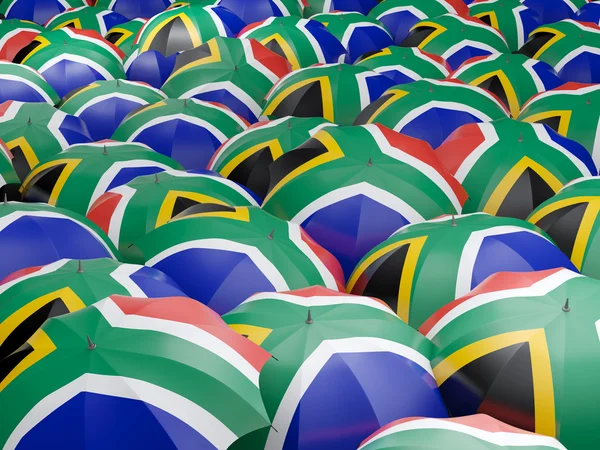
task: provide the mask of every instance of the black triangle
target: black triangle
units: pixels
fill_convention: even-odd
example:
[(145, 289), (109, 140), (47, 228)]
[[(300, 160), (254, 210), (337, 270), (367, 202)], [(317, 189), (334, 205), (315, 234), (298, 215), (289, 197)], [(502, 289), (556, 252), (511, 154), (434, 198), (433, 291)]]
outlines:
[(510, 217), (522, 219), (526, 219), (535, 208), (555, 194), (552, 188), (543, 180), (539, 174), (532, 169), (528, 167), (521, 175), (508, 192), (496, 214), (498, 216)]
[(576, 238), (581, 224), (582, 219), (588, 206), (588, 203), (579, 203), (561, 208), (547, 215), (535, 224), (546, 232), (552, 239), (562, 252), (569, 256), (571, 256)]
[(48, 203), (53, 190), (59, 178), (67, 165), (66, 163), (50, 167), (40, 172), (30, 180), (26, 186), (24, 186), (23, 197), (23, 201), (30, 202), (37, 202)]

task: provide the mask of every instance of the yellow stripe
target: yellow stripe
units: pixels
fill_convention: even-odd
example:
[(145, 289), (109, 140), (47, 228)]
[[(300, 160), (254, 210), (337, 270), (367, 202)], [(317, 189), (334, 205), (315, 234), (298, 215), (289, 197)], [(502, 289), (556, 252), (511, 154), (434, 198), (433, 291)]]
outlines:
[(81, 22), (79, 18), (73, 18), (61, 23), (53, 28), (52, 29), (53, 31), (67, 26), (73, 24), (75, 29), (82, 29), (82, 27)]
[(27, 140), (23, 137), (20, 137), (6, 143), (7, 148), (12, 152), (15, 148), (20, 147), (25, 157), (30, 171), (34, 167), (39, 164), (39, 160), (33, 149), (29, 144)]
[(63, 107), (69, 102), (81, 94), (93, 89), (100, 87), (100, 84), (96, 83), (91, 84), (78, 90), (74, 95), (72, 95), (60, 106)]
[(532, 59), (539, 59), (540, 56), (553, 45), (560, 40), (565, 37), (565, 34), (553, 28), (547, 27), (540, 27), (531, 32), (529, 36), (530, 37), (535, 34), (540, 33), (549, 33), (555, 35), (535, 53)]
[(298, 70), (302, 68), (293, 50), (287, 42), (280, 34), (274, 34), (261, 40), (260, 43), (265, 46), (271, 41), (276, 41), (284, 53), (285, 57), (291, 65), (293, 71)]
[(388, 89), (383, 95), (393, 94), (388, 100), (387, 100), (371, 115), (367, 121), (367, 124), (373, 123), (382, 112), (392, 104), (398, 100), (410, 93), (407, 91), (396, 89)]
[(321, 94), (321, 99), (323, 103), (323, 117), (329, 121), (334, 122), (334, 111), (333, 106), (331, 85), (328, 76), (320, 76), (322, 77), (309, 78), (296, 83), (284, 89), (272, 100), (264, 111), (263, 115), (267, 116), (273, 113), (278, 106), (290, 95), (295, 91), (309, 84), (316, 82), (320, 82)]
[(564, 110), (558, 110), (554, 111), (547, 111), (535, 114), (519, 120), (529, 123), (537, 123), (549, 118), (560, 117), (559, 126), (557, 132), (565, 137), (567, 135), (571, 119), (572, 111)]
[(384, 56), (389, 55), (391, 55), (391, 51), (389, 47), (378, 51), (378, 52), (361, 60), (361, 63), (372, 59), (375, 58)]
[(193, 47), (196, 47), (202, 44), (202, 41), (198, 31), (194, 25), (189, 17), (183, 11), (175, 15), (167, 18), (162, 21), (156, 25), (145, 40), (140, 51), (143, 52), (148, 50), (157, 34), (163, 29), (166, 24), (179, 18), (181, 19), (192, 41)]
[(217, 42), (213, 37), (207, 44), (209, 47), (211, 54), (210, 56), (202, 58), (187, 64), (178, 69), (177, 71), (171, 74), (165, 83), (170, 81), (174, 77), (182, 72), (192, 68), (211, 63), (216, 63), (221, 61), (221, 55), (219, 47)]
[(242, 162), (249, 158), (263, 148), (268, 148), (272, 156), (273, 161), (283, 155), (283, 149), (278, 139), (277, 138), (257, 144), (245, 150), (238, 155), (226, 164), (219, 172), (222, 176), (227, 178)]
[(574, 244), (571, 256), (571, 260), (577, 269), (581, 270), (590, 235), (593, 227), (596, 222), (596, 219), (600, 210), (600, 202), (597, 201), (593, 203), (589, 203), (580, 224)]
[(106, 34), (120, 33), (123, 35), (113, 44), (118, 47), (126, 40), (132, 36), (133, 32), (129, 30), (122, 28), (116, 27), (109, 30), (110, 31)]
[(487, 11), (489, 12), (485, 12), (473, 15), (473, 17), (480, 19), (487, 16), (490, 18), (490, 23), (492, 27), (500, 31), (498, 20), (496, 13), (493, 11)]
[(271, 329), (261, 327), (252, 325), (244, 324), (229, 324), (229, 327), (238, 333), (247, 336), (249, 340), (253, 342), (258, 345), (261, 345), (265, 339), (269, 336), (272, 331)]
[(577, 196), (553, 202), (547, 205), (538, 211), (527, 220), (532, 224), (536, 224), (542, 219), (546, 216), (556, 211), (565, 207), (570, 206), (577, 204), (584, 203), (591, 203), (595, 202), (600, 201), (599, 197), (595, 196)]
[(159, 211), (155, 225), (155, 229), (167, 223), (172, 217), (175, 204), (177, 198), (183, 198), (192, 200), (202, 204), (209, 203), (229, 206), (228, 204), (218, 199), (204, 194), (185, 191), (180, 191), (172, 190), (174, 191), (169, 191), (164, 200)]
[(425, 46), (431, 42), (434, 39), (447, 30), (446, 28), (434, 22), (427, 21), (419, 22), (410, 29), (410, 32), (417, 28), (428, 27), (433, 28), (436, 30), (433, 32), (418, 45), (419, 49), (423, 50)]
[(41, 50), (49, 45), (50, 45), (50, 41), (44, 37), (39, 35), (38, 35), (31, 41), (37, 41), (42, 43), (38, 46), (32, 51), (22, 60), (20, 64), (25, 64), (27, 60), (28, 60), (34, 55)]
[(486, 81), (494, 76), (498, 77), (504, 89), (507, 99), (509, 103), (509, 107), (511, 114), (514, 118), (518, 117), (520, 110), (520, 106), (517, 95), (512, 84), (506, 75), (502, 70), (499, 70), (482, 75), (469, 83), (469, 84), (475, 86), (479, 86), (485, 81)]
[(83, 159), (60, 159), (45, 163), (36, 167), (25, 179), (22, 186), (25, 187), (36, 176), (41, 172), (45, 170), (62, 164), (66, 165), (53, 188), (47, 203), (51, 205), (56, 206), (58, 198), (65, 184), (74, 170)]

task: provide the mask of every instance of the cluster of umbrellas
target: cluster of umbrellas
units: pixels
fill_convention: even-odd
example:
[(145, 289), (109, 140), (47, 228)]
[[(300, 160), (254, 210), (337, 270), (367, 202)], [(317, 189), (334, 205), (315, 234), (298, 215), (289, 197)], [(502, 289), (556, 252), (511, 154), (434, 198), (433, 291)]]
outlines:
[(600, 346), (600, 174), (600, 2), (567, 0), (3, 0), (0, 11), (0, 448), (24, 450), (186, 449), (203, 450), (475, 450), (511, 448), (538, 450), (590, 450), (598, 441), (600, 392), (594, 370)]

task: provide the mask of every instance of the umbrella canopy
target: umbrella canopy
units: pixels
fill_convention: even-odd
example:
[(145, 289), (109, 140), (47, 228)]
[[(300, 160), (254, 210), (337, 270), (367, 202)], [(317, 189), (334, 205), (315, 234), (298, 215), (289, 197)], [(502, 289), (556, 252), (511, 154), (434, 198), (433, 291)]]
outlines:
[(364, 55), (383, 49), (395, 43), (390, 34), (378, 20), (363, 15), (357, 12), (332, 12), (314, 15), (311, 19), (318, 21), (324, 24), (327, 28), (342, 44), (348, 53), (344, 61), (351, 64)]
[(201, 204), (185, 210), (168, 223), (157, 228), (140, 239), (135, 244), (147, 266), (156, 268), (171, 276), (182, 288), (186, 294), (206, 304), (221, 315), (228, 312), (254, 293), (263, 292), (283, 291), (317, 285), (337, 289), (343, 286), (343, 275), (339, 264), (332, 255), (318, 245), (296, 224), (279, 219), (256, 207), (237, 207), (206, 205)]
[(269, 50), (254, 39), (238, 39), (217, 37), (194, 49), (185, 51), (178, 56), (173, 73), (161, 88), (170, 98), (193, 98), (220, 103), (251, 123), (256, 122), (261, 114), (263, 101), (275, 83), (281, 78), (291, 72), (291, 65), (285, 58)]
[(3, 250), (3, 255), (11, 255), (0, 259), (0, 280), (14, 272), (29, 267), (48, 264), (64, 258), (73, 259), (89, 259), (109, 257), (114, 258), (119, 256), (116, 249), (100, 229), (90, 221), (79, 215), (61, 208), (56, 208), (43, 204), (31, 204), (12, 202), (4, 202), (0, 207), (0, 246)]
[(548, 126), (558, 133), (583, 145), (592, 156), (597, 166), (600, 166), (600, 138), (596, 132), (600, 118), (600, 111), (597, 107), (600, 102), (600, 86), (575, 83), (567, 83), (560, 87), (533, 97), (523, 107), (519, 120), (532, 123), (540, 123)]
[(119, 48), (128, 56), (133, 52), (136, 37), (138, 33), (148, 20), (139, 18), (111, 27), (104, 36), (106, 40), (110, 42)]
[(378, 4), (379, 0), (309, 0), (305, 2), (309, 5), (304, 8), (304, 16), (307, 18), (319, 13), (329, 13), (335, 11), (346, 11), (357, 12), (366, 15)]
[(144, 82), (158, 89), (160, 89), (169, 77), (174, 69), (176, 62), (177, 52), (167, 57), (163, 56), (160, 52), (152, 50), (144, 52), (140, 52), (140, 46), (134, 45), (130, 54), (124, 62), (124, 68), (128, 79), (132, 81)]
[(600, 350), (600, 344), (596, 324), (600, 317), (598, 298), (600, 282), (565, 269), (557, 269), (539, 272), (495, 274), (474, 291), (437, 312), (420, 330), (432, 340), (440, 350), (433, 362), (433, 370), (451, 415), (459, 416), (477, 413), (489, 414), (511, 425), (557, 438), (568, 449), (585, 449), (596, 444), (599, 417), (591, 413), (600, 399), (595, 371), (598, 361), (591, 356)]
[(529, 35), (532, 31), (542, 24), (542, 23), (536, 11), (527, 7), (519, 0), (486, 0), (483, 2), (474, 2), (469, 7), (469, 14), (500, 31), (506, 40), (510, 51), (516, 51), (523, 46)]
[(556, 22), (574, 17), (578, 8), (586, 4), (589, 0), (523, 0), (523, 4), (537, 13), (542, 24), (552, 24)]
[(581, 7), (579, 9), (574, 19), (580, 22), (589, 22), (597, 24), (595, 25), (600, 25), (600, 4), (594, 0), (593, 2), (587, 3)]
[(370, 11), (369, 16), (381, 22), (390, 33), (394, 39), (395, 42), (398, 46), (407, 37), (413, 25), (426, 18), (434, 18), (447, 13), (456, 14), (463, 16), (467, 16), (469, 12), (468, 8), (462, 0), (386, 0), (381, 2)]
[(565, 20), (552, 24), (539, 27), (530, 34), (528, 40), (521, 48), (519, 52), (531, 58), (542, 60), (553, 66), (563, 81), (571, 81), (585, 83), (595, 83), (600, 82), (600, 27), (592, 23), (584, 23), (571, 20)]
[(399, 45), (405, 47), (417, 47), (422, 50), (440, 56), (446, 60), (452, 69), (456, 69), (465, 61), (476, 56), (482, 56), (497, 53), (509, 53), (508, 44), (500, 32), (478, 19), (471, 17), (463, 17), (453, 14), (445, 14), (436, 18), (423, 20), (413, 25), (408, 35)]
[(45, 103), (25, 103), (9, 101), (0, 104), (0, 139), (4, 141), (12, 156), (12, 164), (16, 173), (21, 181), (25, 179), (33, 167), (57, 154), (73, 144), (91, 142), (91, 138), (84, 122), (80, 119), (60, 111)]
[(444, 79), (450, 74), (450, 68), (444, 60), (437, 56), (425, 53), (417, 48), (408, 48), (393, 46), (372, 53), (358, 59), (355, 64), (386, 76), (393, 80), (395, 84), (405, 84), (425, 78), (436, 79)]
[(171, 5), (172, 0), (96, 0), (96, 6), (112, 10), (126, 17), (127, 19), (132, 20), (138, 18), (148, 19), (160, 13)]
[(132, 112), (127, 116), (113, 135), (114, 140), (125, 142), (139, 142), (147, 145), (156, 151), (174, 159), (187, 169), (204, 169), (215, 151), (228, 139), (245, 130), (249, 124), (229, 110), (221, 106), (193, 99), (169, 99), (155, 104), (142, 107)]
[(285, 117), (267, 122), (260, 122), (251, 126), (245, 131), (237, 135), (223, 144), (213, 156), (209, 164), (208, 168), (235, 182), (245, 186), (262, 199), (266, 196), (270, 183), (270, 174), (268, 168), (271, 163), (284, 154), (298, 147), (312, 137), (322, 128), (335, 125), (321, 118), (308, 118)]
[(20, 50), (31, 42), (37, 35), (45, 30), (43, 27), (32, 22), (14, 19), (8, 20), (0, 20), (0, 35), (4, 37), (0, 43), (0, 59), (11, 61)]
[(460, 213), (467, 194), (456, 180), (445, 170), (429, 145), (423, 141), (398, 134), (380, 125), (367, 125), (350, 127), (328, 127), (321, 130), (298, 148), (283, 155), (268, 167), (270, 175), (270, 187), (262, 209), (284, 219), (300, 224), (316, 242), (332, 253), (340, 262), (347, 277), (367, 252), (387, 238), (401, 226), (448, 214)]
[(376, 101), (387, 89), (394, 85), (393, 81), (386, 76), (362, 67), (345, 64), (325, 64), (298, 70), (291, 73), (277, 82), (267, 97), (262, 115), (263, 119), (272, 120), (288, 116), (305, 117), (321, 117), (331, 122), (342, 125), (350, 125), (354, 121), (358, 114), (372, 102)]
[(528, 272), (562, 267), (576, 270), (569, 260), (547, 237), (540, 229), (527, 222), (517, 219), (496, 217), (481, 213), (453, 217), (446, 216), (426, 222), (403, 227), (380, 245), (372, 249), (358, 265), (348, 282), (347, 291), (359, 295), (373, 296), (383, 300), (405, 321), (415, 328), (419, 327), (441, 307), (466, 294), (494, 273), (507, 271)]
[(468, 85), (457, 80), (440, 80), (425, 79), (388, 89), (380, 98), (363, 109), (354, 122), (355, 125), (379, 123), (400, 133), (427, 141), (434, 149), (440, 146), (451, 133), (462, 125), (470, 123), (487, 122), (507, 117), (509, 114), (508, 110), (499, 99), (484, 89)]
[(320, 288), (310, 288), (281, 294), (261, 293), (253, 296), (225, 316), (224, 320), (235, 330), (269, 351), (274, 356), (265, 365), (260, 377), (261, 392), (272, 423), (265, 444), (255, 448), (296, 450), (355, 449), (363, 439), (382, 425), (394, 420), (415, 415), (434, 417), (447, 417), (446, 409), (442, 402), (433, 378), (429, 363), (433, 350), (432, 344), (396, 317), (386, 306), (376, 299), (346, 295)]
[(129, 20), (120, 14), (105, 8), (92, 6), (82, 6), (69, 9), (52, 17), (45, 25), (46, 29), (53, 30), (65, 27), (69, 27), (77, 29), (83, 29), (96, 31), (104, 37), (112, 27), (125, 23)]
[(12, 162), (13, 156), (1, 139), (0, 140), (0, 198), (2, 199), (7, 198), (11, 200), (19, 199), (17, 192), (20, 187), (21, 182), (18, 177), (14, 169)]
[(470, 416), (449, 419), (411, 418), (398, 420), (383, 427), (362, 443), (358, 450), (412, 450), (426, 444), (429, 450), (493, 450), (508, 449), (547, 450), (566, 450), (566, 448), (555, 439), (547, 436), (537, 435), (503, 423), (487, 415), (479, 414)]
[(272, 51), (286, 58), (292, 66), (293, 71), (317, 64), (334, 63), (342, 60), (347, 55), (344, 47), (337, 38), (330, 33), (324, 25), (319, 22), (312, 20), (301, 19), (291, 16), (292, 17), (270, 18), (258, 23), (249, 25), (240, 32), (238, 38), (255, 39)]
[(45, 102), (51, 105), (58, 103), (60, 99), (55, 91), (37, 71), (26, 66), (0, 60), (0, 103), (10, 100), (33, 103), (36, 102)]
[(101, 195), (89, 210), (87, 217), (101, 227), (113, 242), (120, 250), (124, 260), (135, 260), (136, 250), (132, 245), (139, 239), (155, 229), (165, 224), (189, 207), (199, 205), (216, 208), (224, 206), (258, 206), (256, 200), (245, 189), (233, 182), (214, 174), (198, 174), (168, 170), (163, 173), (138, 177), (126, 184), (112, 189)]
[(584, 275), (600, 279), (600, 260), (598, 256), (600, 250), (598, 233), (600, 204), (600, 178), (594, 177), (577, 179), (566, 185), (554, 196), (537, 207), (529, 217), (528, 221), (543, 229), (556, 243), (559, 248), (569, 257), (573, 263)]
[(74, 145), (35, 167), (23, 182), (23, 201), (34, 202), (42, 202), (65, 208), (84, 215), (88, 212), (92, 205), (104, 192), (127, 183), (138, 176), (157, 173), (169, 169), (181, 169), (180, 165), (173, 160), (158, 153), (143, 144), (137, 143), (124, 143), (112, 141), (102, 141), (95, 143)]
[(208, 6), (192, 5), (183, 3), (174, 5), (167, 10), (152, 17), (141, 30), (135, 42), (140, 45), (140, 51), (156, 50), (165, 56), (197, 47), (216, 36), (235, 37), (246, 24), (239, 17), (229, 10), (220, 6)]
[(1, 362), (0, 402), (14, 406), (0, 411), (0, 440), (13, 448), (40, 448), (49, 443), (63, 449), (72, 448), (89, 450), (142, 448), (152, 450), (189, 447), (199, 450), (227, 449), (238, 437), (270, 425), (258, 388), (259, 372), (269, 356), (267, 352), (229, 329), (215, 313), (199, 303), (185, 297), (174, 297), (154, 300), (113, 296), (74, 313), (50, 319), (23, 347)]
[(80, 118), (86, 123), (90, 135), (94, 141), (108, 139), (112, 136), (126, 116), (136, 108), (157, 103), (165, 99), (166, 95), (158, 89), (143, 83), (121, 80), (111, 80), (109, 81), (99, 81), (72, 91), (66, 96), (62, 100), (57, 106), (60, 110)]
[(67, 27), (58, 30), (41, 33), (15, 56), (13, 62), (26, 65), (38, 70), (41, 74), (56, 91), (61, 98), (72, 90), (99, 80), (108, 80), (126, 78), (122, 64), (124, 56), (123, 52), (94, 31), (82, 30)]
[(114, 294), (142, 297), (157, 297), (184, 296), (174, 281), (160, 271), (139, 265), (123, 264), (111, 259), (103, 258), (93, 260), (79, 261), (63, 259), (45, 266), (27, 268), (12, 274), (0, 283), (0, 361), (15, 351), (35, 333), (47, 319), (76, 311)]
[(437, 149), (436, 154), (444, 165), (462, 184), (469, 194), (469, 198), (465, 203), (463, 211), (467, 213), (480, 211), (495, 215), (525, 219), (535, 208), (555, 194), (566, 183), (582, 176), (598, 175), (597, 170), (592, 159), (583, 146), (562, 136), (541, 124), (528, 124), (510, 119), (504, 119), (490, 123), (466, 125), (458, 129)]
[(254, 0), (250, 3), (246, 0), (219, 0), (217, 5), (227, 8), (238, 16), (247, 24), (258, 22), (272, 17), (291, 16), (302, 17), (303, 7), (302, 0)]
[(464, 63), (460, 68), (450, 75), (450, 78), (460, 80), (466, 83), (486, 89), (502, 101), (510, 109), (512, 118), (517, 118), (523, 105), (533, 96), (551, 89), (561, 86), (562, 82), (552, 67), (542, 61), (533, 60), (519, 54), (492, 54), (492, 55), (473, 58)]
[(43, 25), (50, 19), (57, 14), (62, 12), (67, 9), (86, 5), (90, 3), (88, 0), (3, 0), (0, 5), (0, 13), (7, 19), (19, 19), (37, 23)]

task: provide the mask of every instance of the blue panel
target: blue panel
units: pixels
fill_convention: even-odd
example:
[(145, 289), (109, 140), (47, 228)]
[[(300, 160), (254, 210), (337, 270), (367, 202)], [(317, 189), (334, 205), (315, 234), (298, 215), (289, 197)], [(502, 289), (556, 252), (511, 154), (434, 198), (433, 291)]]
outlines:
[[(164, 171), (164, 169), (160, 167), (152, 166), (146, 167), (122, 168), (107, 188), (106, 191), (125, 184), (139, 176), (150, 175)], [(152, 164), (149, 161), (148, 164)]]
[(86, 108), (79, 116), (86, 124), (89, 132), (94, 141), (110, 139), (126, 115), (134, 109), (144, 104), (141, 102), (136, 102), (119, 98), (110, 98)]
[(71, 115), (66, 115), (59, 127), (60, 133), (70, 145), (92, 142), (89, 132), (85, 123), (82, 119)]
[(11, 100), (23, 102), (47, 102), (35, 89), (20, 81), (3, 79), (0, 82), (0, 102)]
[(57, 0), (38, 0), (34, 1), (30, 0), (16, 0), (7, 16), (7, 19), (17, 19), (33, 21), (41, 25), (43, 25), (53, 16), (65, 10), (64, 6), (60, 4)]
[(360, 13), (366, 15), (377, 5), (378, 1), (376, 0), (333, 0), (333, 6), (332, 10), (343, 11), (355, 11)]
[(565, 65), (559, 73), (560, 78), (565, 82), (572, 81), (582, 83), (600, 83), (600, 55), (597, 55), (590, 52), (585, 52), (575, 57)]
[(552, 66), (542, 61), (536, 61), (536, 63), (532, 66), (533, 70), (538, 76), (541, 80), (544, 86), (545, 90), (550, 90), (560, 86), (563, 84), (558, 75)]
[(130, 276), (132, 280), (145, 294), (148, 298), (156, 298), (180, 296), (186, 296), (181, 290), (181, 289), (173, 279), (160, 271), (149, 267), (142, 267)]
[(577, 16), (575, 20), (583, 22), (591, 22), (596, 24), (600, 24), (600, 3), (587, 3), (578, 10)]
[(98, 80), (106, 80), (101, 74), (88, 65), (72, 61), (64, 60), (56, 63), (43, 72), (43, 76), (55, 90), (61, 98), (74, 89), (85, 86)]
[(254, 0), (252, 3), (245, 0), (221, 0), (218, 4), (232, 11), (248, 24), (258, 22), (266, 19), (270, 17), (280, 17), (285, 15), (276, 4), (269, 0)]
[(504, 271), (521, 272), (539, 271), (549, 269), (562, 267), (578, 272), (570, 260), (556, 247), (550, 242), (542, 237), (524, 231), (507, 234), (486, 237), (482, 243), (475, 262), (472, 277), (471, 288), (476, 287), (489, 276), (495, 273)]
[(56, 409), (40, 423), (27, 433), (17, 446), (17, 450), (150, 450), (216, 450), (216, 448), (194, 429), (174, 416), (152, 405), (140, 401), (85, 392), (77, 395)]
[(212, 9), (213, 13), (216, 14), (221, 21), (227, 37), (233, 37), (237, 36), (242, 29), (246, 26), (246, 23), (235, 14), (226, 8), (219, 6)]
[(146, 82), (155, 88), (160, 89), (171, 74), (175, 66), (177, 54), (173, 54), (168, 57), (163, 56), (161, 53), (154, 50), (150, 50), (142, 53), (135, 58), (131, 63), (127, 71), (127, 76), (128, 80)]
[[(251, 123), (255, 123), (259, 119), (248, 107), (244, 102), (239, 99), (232, 93), (225, 89), (213, 91), (201, 93), (194, 95), (194, 98), (205, 101), (214, 102), (219, 103), (226, 106), (239, 116), (242, 117)], [(261, 99), (257, 102), (260, 104)]]
[(489, 55), (492, 53), (489, 51), (469, 46), (466, 46), (461, 49), (446, 59), (447, 62), (454, 71), (464, 62), (469, 59), (478, 56), (482, 56)]
[(590, 171), (592, 175), (597, 175), (598, 171), (592, 157), (583, 145), (575, 141), (565, 137), (556, 132), (548, 126), (544, 125), (552, 141), (557, 143), (578, 159), (583, 162)]
[(448, 415), (436, 383), (431, 375), (413, 362), (401, 356), (386, 352), (358, 353), (336, 354), (326, 363), (305, 393), (295, 413), (285, 441), (284, 450), (339, 450), (356, 449), (363, 440), (382, 426), (395, 420), (415, 416), (444, 418)]
[(523, 4), (537, 13), (542, 24), (549, 24), (573, 17), (576, 13), (562, 0), (524, 0)]
[[(126, 21), (130, 20), (120, 14), (115, 12), (106, 15), (100, 20), (103, 20), (107, 30), (109, 30), (114, 27), (123, 23), (128, 22)], [(144, 0), (144, 2), (145, 2), (149, 0)]]
[(396, 85), (410, 83), (417, 80), (412, 78), (407, 75), (406, 75), (398, 70), (389, 70), (391, 71), (379, 72), (383, 75), (391, 79)]
[(325, 58), (326, 63), (334, 63), (338, 62), (339, 57), (346, 54), (346, 50), (337, 38), (330, 33), (324, 25), (316, 21), (312, 20), (307, 23), (305, 28), (310, 32), (319, 44)]
[(370, 101), (372, 102), (376, 100), (388, 89), (394, 86), (394, 81), (383, 75), (376, 76), (378, 77), (372, 76), (366, 79), (366, 83), (368, 88)]
[(248, 297), (259, 292), (274, 292), (274, 288), (264, 275), (246, 255), (222, 250), (204, 249), (189, 249), (170, 256), (153, 267), (162, 271), (175, 280), (187, 295), (207, 305), (221, 315), (226, 313), (237, 306)]
[(387, 14), (379, 19), (390, 33), (393, 37), (396, 44), (400, 45), (408, 35), (410, 30), (420, 19), (409, 11), (399, 11), (391, 14)]
[(349, 54), (349, 63), (353, 63), (361, 56), (366, 53), (376, 51), (385, 48), (394, 44), (394, 43), (389, 34), (380, 28), (373, 26), (368, 27), (361, 27), (355, 28), (348, 42), (347, 47)]
[(139, 17), (142, 18), (150, 18), (166, 9), (172, 3), (168, 0), (145, 0), (141, 1), (121, 0), (117, 0), (112, 9), (126, 17), (127, 19), (132, 20)]

